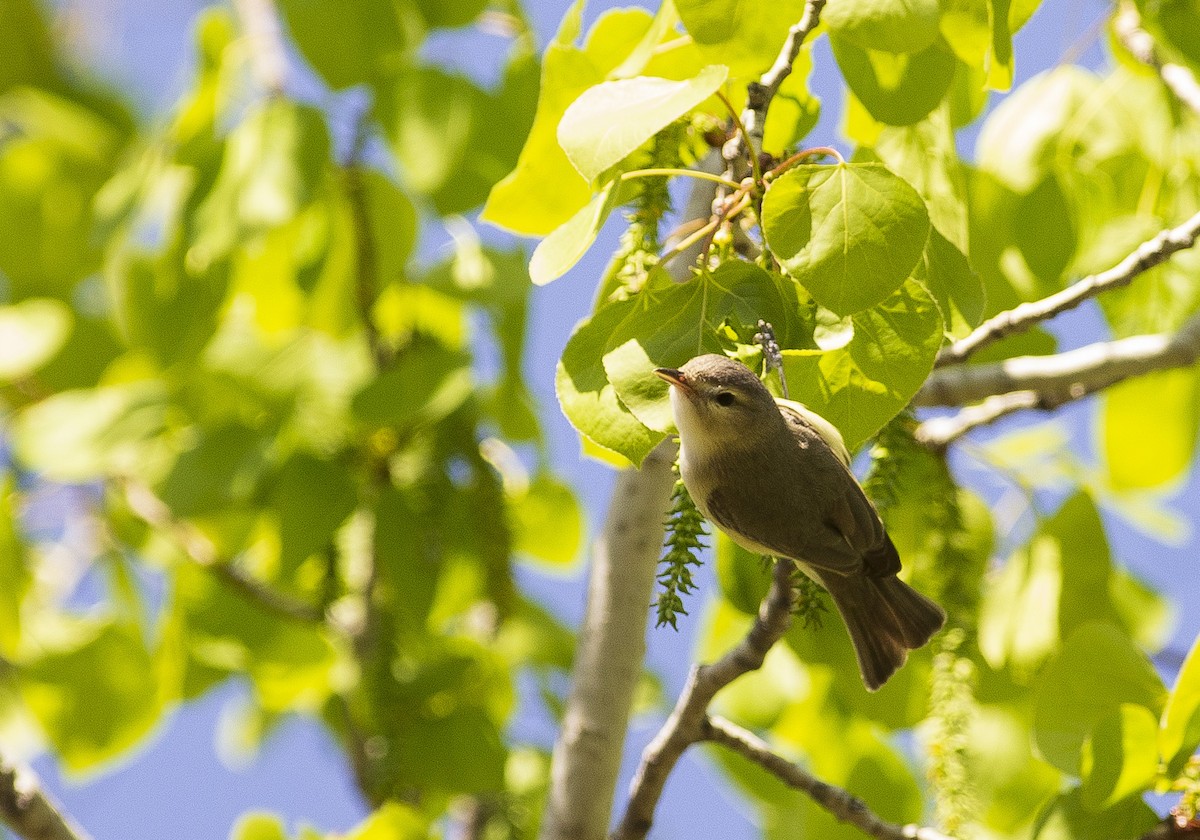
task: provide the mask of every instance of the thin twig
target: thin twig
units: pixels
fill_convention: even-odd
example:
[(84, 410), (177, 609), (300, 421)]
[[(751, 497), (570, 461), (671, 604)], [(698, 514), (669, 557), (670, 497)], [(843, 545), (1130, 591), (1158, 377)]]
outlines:
[(1165, 230), (1144, 243), (1110, 269), (1084, 278), (1061, 291), (1040, 300), (1024, 303), (993, 316), (966, 336), (942, 350), (935, 361), (935, 368), (961, 363), (978, 350), (1013, 333), (1024, 331), (1105, 291), (1126, 286), (1138, 275), (1162, 263), (1177, 252), (1193, 247), (1200, 235), (1200, 212), (1177, 227)]
[(336, 630), (346, 632), (344, 628), (327, 616), (319, 607), (275, 590), (239, 567), (230, 560), (219, 557), (211, 541), (198, 529), (186, 522), (175, 518), (166, 504), (145, 487), (133, 481), (123, 481), (122, 485), (131, 510), (147, 523), (162, 532), (172, 536), (188, 558), (261, 607), (281, 617), (305, 623), (323, 623)]
[(236, 13), (241, 22), (250, 63), (255, 76), (270, 96), (279, 97), (285, 93), (287, 69), (286, 53), (278, 13), (273, 0), (233, 0)]
[(89, 835), (59, 810), (42, 790), (38, 778), (30, 769), (10, 764), (0, 755), (0, 818), (7, 827), (26, 840), (89, 840)]
[(645, 837), (651, 826), (655, 809), (669, 775), (687, 747), (707, 737), (707, 707), (717, 692), (743, 674), (761, 667), (767, 652), (785, 633), (790, 623), (795, 597), (792, 581), (794, 565), (787, 561), (776, 561), (771, 587), (747, 636), (722, 658), (713, 663), (694, 666), (671, 715), (643, 753), (641, 762), (632, 783), (628, 805), (620, 823), (612, 835), (615, 840), (640, 840)]
[(819, 780), (800, 767), (772, 751), (767, 743), (748, 730), (718, 716), (710, 716), (704, 720), (705, 740), (730, 749), (762, 767), (787, 785), (806, 794), (815, 802), (839, 820), (853, 825), (865, 833), (880, 840), (954, 840), (934, 829), (911, 824), (902, 826), (884, 821), (861, 800), (847, 791)]
[(391, 364), (391, 353), (379, 330), (374, 318), (373, 308), (379, 293), (378, 258), (364, 180), (362, 160), (370, 133), (369, 110), (365, 110), (359, 120), (350, 157), (343, 170), (347, 197), (351, 210), (355, 234), (356, 256), (356, 297), (359, 313), (372, 355), (378, 369), (385, 369)]
[(1108, 342), (1100, 342), (1055, 355), (1015, 357), (995, 364), (945, 368), (932, 373), (913, 400), (914, 406), (962, 406), (1012, 391), (1037, 391), (1044, 406), (1053, 407), (1113, 385), (1125, 379), (1153, 372), (1192, 365), (1200, 358), (1200, 314), (1191, 316), (1175, 335), (1156, 334), (1135, 336)]
[(817, 26), (827, 0), (807, 0), (801, 20), (789, 28), (788, 35), (772, 67), (755, 82), (748, 84), (747, 104), (742, 114), (742, 122), (746, 134), (740, 134), (726, 159), (733, 160), (744, 154), (757, 155), (762, 148), (767, 115), (771, 102), (785, 80), (793, 71), (794, 64), (806, 39)]
[(1169, 90), (1195, 113), (1200, 115), (1200, 81), (1190, 69), (1182, 65), (1163, 61), (1153, 37), (1142, 27), (1142, 22), (1136, 6), (1133, 2), (1122, 2), (1113, 22), (1115, 34), (1135, 58), (1156, 70)]

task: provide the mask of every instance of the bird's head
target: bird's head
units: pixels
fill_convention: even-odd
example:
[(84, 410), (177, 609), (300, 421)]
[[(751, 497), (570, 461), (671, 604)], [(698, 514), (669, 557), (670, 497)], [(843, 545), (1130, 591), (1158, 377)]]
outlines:
[(742, 363), (721, 355), (709, 354), (692, 358), (679, 369), (659, 368), (654, 373), (671, 384), (670, 397), (675, 422), (685, 446), (692, 446), (702, 441), (710, 441), (729, 447), (751, 440), (761, 434), (768, 434), (782, 421), (773, 397), (756, 375)]

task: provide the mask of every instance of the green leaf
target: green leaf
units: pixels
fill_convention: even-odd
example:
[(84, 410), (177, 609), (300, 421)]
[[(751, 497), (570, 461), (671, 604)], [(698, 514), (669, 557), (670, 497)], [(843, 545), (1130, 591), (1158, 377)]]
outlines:
[(894, 53), (864, 49), (832, 34), (830, 40), (834, 55), (850, 89), (875, 120), (886, 124), (898, 126), (910, 125), (923, 119), (943, 101), (955, 76), (956, 58), (944, 42), (939, 39), (918, 53)]
[(197, 680), (197, 688), (206, 687), (204, 681), (228, 673), (246, 673), (252, 680), (258, 704), (267, 712), (318, 711), (331, 693), (338, 654), (320, 626), (281, 617), (197, 565), (187, 562), (175, 565), (170, 614), (186, 656), (185, 695), (189, 681)]
[[(1108, 390), (1103, 395), (1101, 420), (1103, 455), (1112, 486), (1118, 490), (1134, 490), (1161, 487), (1186, 477), (1194, 461), (1200, 420), (1200, 376), (1194, 368), (1182, 368), (1148, 374), (1127, 380)], [(1153, 429), (1153, 434), (1147, 434), (1146, 429)]]
[(12, 473), (6, 472), (0, 476), (0, 656), (10, 660), (16, 656), (21, 638), (21, 604), (32, 580), (25, 542), (19, 528), (16, 508), (15, 477)]
[(788, 28), (802, 19), (805, 3), (801, 0), (781, 0), (767, 4), (756, 0), (676, 0), (675, 4), (685, 28), (695, 41), (704, 60), (708, 63), (721, 63), (730, 67), (730, 78), (741, 80), (756, 78), (769, 68), (777, 55)]
[(728, 67), (713, 64), (692, 78), (680, 81), (645, 76), (605, 82), (587, 90), (566, 109), (558, 126), (557, 137), (568, 158), (584, 178), (591, 182), (608, 169), (622, 161), (665, 127), (703, 102), (722, 86), (728, 75)]
[(86, 481), (114, 474), (144, 475), (163, 454), (158, 439), (166, 429), (167, 403), (165, 389), (156, 382), (139, 382), (90, 390), (72, 390), (57, 394), (27, 408), (20, 413), (13, 427), (13, 438), (16, 455), (23, 464), (42, 473), (49, 479), (66, 482)]
[(1158, 627), (1166, 601), (1113, 562), (1099, 511), (1091, 497), (1081, 490), (1069, 498), (1054, 515), (1043, 521), (1030, 542), (1012, 555), (984, 593), (980, 616), (979, 646), (987, 662), (995, 668), (1011, 667), (1018, 682), (1026, 682), (1077, 628), (1090, 621), (1105, 621), (1124, 628), (1134, 639), (1152, 641), (1161, 632)]
[(11, 306), (0, 306), (0, 381), (20, 379), (36, 371), (56, 354), (66, 341), (71, 330), (72, 318), (71, 310), (64, 303), (51, 299), (29, 299)]
[(402, 168), (405, 184), (430, 198), (441, 215), (461, 213), (476, 207), (487, 198), (489, 190), (513, 168), (533, 121), (537, 92), (538, 65), (534, 56), (519, 52), (506, 68), (502, 84), (496, 93), (487, 93), (466, 77), (431, 67), (413, 67), (375, 84), (378, 114), (391, 147)]
[(301, 52), (331, 88), (339, 89), (370, 81), (400, 63), (415, 50), (424, 36), (422, 15), (414, 4), (389, 0), (364, 0), (350, 4), (335, 0), (282, 0), (280, 5), (290, 32)]
[(1067, 792), (1060, 794), (1049, 802), (1038, 816), (1030, 840), (1111, 840), (1115, 837), (1140, 837), (1162, 821), (1146, 803), (1138, 799), (1131, 798), (1098, 812), (1093, 812), (1085, 806), (1081, 789), (1075, 788)]
[(74, 637), (66, 646), (52, 649), (21, 663), (17, 677), (22, 697), (69, 773), (80, 773), (121, 756), (149, 734), (161, 712), (153, 663), (137, 627), (108, 622), (76, 625)]
[(523, 235), (545, 235), (569, 220), (593, 198), (590, 185), (571, 164), (557, 139), (557, 127), (568, 106), (586, 90), (601, 82), (630, 56), (653, 25), (654, 18), (643, 9), (608, 10), (597, 19), (581, 49), (573, 44), (580, 32), (582, 6), (577, 4), (567, 12), (556, 36), (544, 53), (538, 104), (533, 123), (514, 170), (491, 190), (480, 219)]
[(849, 315), (880, 303), (896, 291), (912, 272), (924, 249), (930, 226), (924, 203), (913, 188), (879, 164), (841, 164), (833, 166), (804, 165), (795, 168), (773, 183), (763, 200), (763, 229), (768, 245), (790, 274), (804, 286), (817, 302), (839, 315)]
[(980, 277), (972, 268), (963, 252), (941, 235), (936, 228), (931, 228), (930, 235), (922, 260), (913, 277), (924, 285), (937, 302), (948, 334), (955, 339), (965, 336), (981, 321), (985, 303), (984, 291)]
[(413, 204), (392, 179), (372, 169), (361, 170), (363, 189), (362, 199), (365, 203), (372, 240), (375, 246), (376, 269), (380, 288), (404, 278), (409, 258), (416, 243), (418, 227), (417, 215)]
[(178, 517), (192, 517), (218, 513), (247, 503), (256, 490), (262, 472), (269, 439), (260, 431), (232, 423), (209, 430), (202, 430), (193, 445), (183, 451), (157, 488), (158, 495)]
[(793, 397), (836, 425), (852, 452), (906, 406), (927, 377), (942, 341), (943, 326), (936, 302), (920, 284), (910, 279), (881, 303), (852, 316), (854, 336), (846, 346), (830, 351), (784, 351), (784, 367)]
[(1091, 811), (1101, 811), (1135, 794), (1140, 794), (1152, 788), (1158, 772), (1158, 755), (1154, 745), (1159, 720), (1145, 706), (1122, 703), (1115, 712), (1105, 716), (1095, 725), (1081, 749), (1081, 797), (1083, 805)]
[(977, 145), (977, 164), (1017, 193), (1028, 193), (1054, 168), (1062, 155), (1071, 162), (1071, 168), (1089, 170), (1098, 161), (1115, 156), (1132, 145), (1132, 133), (1119, 109), (1095, 107), (1100, 83), (1095, 75), (1075, 65), (1065, 64), (1029, 80), (991, 112), (981, 129)]
[(1077, 244), (1077, 229), (1076, 212), (1055, 175), (1049, 175), (1018, 200), (1013, 221), (1014, 244), (1019, 248), (1027, 266), (1042, 283), (1055, 288), (1062, 285), (1063, 275), (1075, 255)]
[(581, 209), (563, 224), (555, 229), (535, 248), (529, 264), (530, 278), (535, 285), (544, 285), (562, 276), (580, 260), (593, 243), (615, 205), (619, 191), (615, 182), (610, 182)]
[(770, 587), (770, 576), (769, 569), (763, 558), (750, 552), (731, 540), (723, 531), (716, 530), (715, 571), (718, 584), (725, 600), (736, 609), (749, 615), (757, 615), (759, 607)]
[(1163, 2), (1150, 2), (1146, 0), (1139, 0), (1136, 4), (1142, 17), (1143, 26), (1154, 36), (1160, 50), (1164, 47), (1177, 55), (1185, 62), (1189, 63), (1195, 72), (1200, 67), (1200, 47), (1197, 43), (1195, 35), (1200, 29), (1200, 9), (1186, 0), (1167, 0)]
[(424, 840), (430, 836), (428, 821), (415, 809), (407, 805), (396, 802), (386, 802), (346, 835), (344, 840)]
[(583, 516), (578, 500), (570, 488), (550, 475), (544, 473), (538, 475), (524, 492), (511, 499), (509, 509), (512, 520), (514, 540), (513, 549), (555, 567), (569, 566), (577, 559), (582, 540)]
[(939, 6), (937, 0), (850, 0), (831, 4), (822, 16), (822, 21), (829, 29), (830, 33), (864, 49), (881, 50), (896, 53), (913, 53), (922, 51), (938, 38)]
[(796, 331), (796, 299), (787, 281), (749, 263), (734, 261), (724, 263), (710, 274), (702, 274), (686, 284), (645, 290), (636, 298), (632, 310), (612, 332), (603, 357), (604, 369), (620, 400), (644, 426), (664, 433), (675, 429), (667, 394), (667, 384), (652, 373), (656, 367), (679, 367), (695, 355), (724, 352), (717, 330), (727, 323), (750, 345), (759, 319), (773, 323), (780, 346), (790, 346)]
[(272, 813), (266, 812), (251, 812), (240, 816), (232, 828), (230, 834), (230, 840), (288, 840), (282, 818)]
[(475, 21), (487, 6), (487, 0), (415, 0), (428, 26), (435, 28), (454, 28), (466, 26)]
[(279, 520), (280, 557), (281, 575), (289, 580), (299, 565), (311, 555), (328, 547), (336, 530), (356, 508), (358, 498), (353, 478), (347, 465), (336, 461), (323, 459), (306, 452), (297, 452), (286, 461), (273, 479), (269, 494), (269, 501)]
[(1152, 665), (1123, 632), (1110, 623), (1090, 622), (1080, 626), (1066, 641), (1060, 653), (1048, 666), (1039, 686), (1033, 721), (1035, 741), (1044, 758), (1064, 772), (1076, 775), (1081, 774), (1081, 749), (1096, 725), (1109, 714), (1115, 714), (1124, 702), (1144, 706), (1157, 716), (1163, 707), (1167, 693)]
[(603, 367), (603, 353), (612, 331), (636, 308), (636, 298), (608, 304), (578, 326), (568, 341), (556, 369), (555, 387), (561, 409), (568, 419), (586, 440), (622, 455), (638, 465), (663, 436), (642, 424), (619, 399)]
[(942, 106), (934, 110), (924, 119), (910, 126), (882, 126), (873, 149), (885, 167), (915, 188), (926, 203), (932, 226), (947, 240), (965, 254), (969, 244), (969, 221), (967, 185), (963, 167), (958, 157), (948, 106)]
[(1200, 744), (1200, 637), (1198, 637), (1183, 663), (1167, 701), (1158, 735), (1159, 752), (1167, 766), (1167, 774), (1175, 778), (1182, 770), (1184, 765)]
[(393, 365), (369, 383), (353, 397), (352, 406), (354, 415), (366, 425), (405, 428), (419, 423), (434, 422), (456, 409), (471, 394), (472, 378), (464, 356), (429, 344), (418, 344), (402, 353)]

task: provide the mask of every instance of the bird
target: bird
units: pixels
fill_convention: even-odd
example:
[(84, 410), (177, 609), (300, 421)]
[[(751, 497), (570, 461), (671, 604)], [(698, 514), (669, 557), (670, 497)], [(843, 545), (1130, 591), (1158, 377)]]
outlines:
[(694, 357), (679, 368), (657, 368), (654, 373), (669, 384), (669, 398), (680, 444), (679, 467), (684, 485), (700, 511), (738, 545), (754, 553), (790, 560), (827, 590), (849, 631), (864, 685), (875, 692), (905, 663), (909, 651), (924, 646), (946, 621), (942, 608), (897, 577), (902, 561), (878, 513), (850, 470), (851, 457), (836, 426), (799, 403), (775, 398), (753, 371), (737, 360), (713, 353)]

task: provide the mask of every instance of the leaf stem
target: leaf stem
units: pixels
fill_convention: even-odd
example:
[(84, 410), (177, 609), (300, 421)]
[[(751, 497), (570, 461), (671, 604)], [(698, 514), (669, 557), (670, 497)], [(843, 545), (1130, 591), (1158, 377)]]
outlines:
[(699, 170), (676, 168), (647, 168), (627, 172), (622, 174), (618, 180), (625, 181), (640, 177), (667, 176), (679, 176), (711, 181), (725, 186), (731, 189), (738, 189), (741, 185), (731, 180), (718, 175)]
[(755, 183), (761, 184), (763, 177), (758, 150), (755, 149), (752, 138), (748, 132), (739, 114), (725, 94), (718, 89), (716, 96), (721, 100), (728, 110), (740, 136), (743, 138), (749, 159), (753, 176)]

